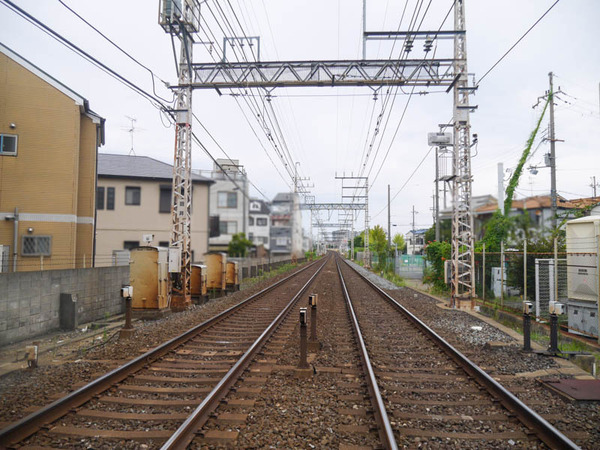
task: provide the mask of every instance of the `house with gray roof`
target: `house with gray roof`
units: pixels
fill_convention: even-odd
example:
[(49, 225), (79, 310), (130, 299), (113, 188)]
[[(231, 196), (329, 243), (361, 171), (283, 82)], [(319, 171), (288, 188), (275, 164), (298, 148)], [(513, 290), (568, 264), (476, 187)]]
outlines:
[[(168, 246), (171, 232), (171, 205), (173, 166), (150, 157), (98, 153), (98, 177), (96, 193), (97, 238), (96, 251), (96, 265), (112, 265), (122, 252), (145, 244), (142, 235), (153, 234), (152, 246)], [(199, 261), (208, 250), (209, 228), (209, 188), (213, 181), (197, 174), (192, 174), (192, 196), (191, 245), (193, 261)]]

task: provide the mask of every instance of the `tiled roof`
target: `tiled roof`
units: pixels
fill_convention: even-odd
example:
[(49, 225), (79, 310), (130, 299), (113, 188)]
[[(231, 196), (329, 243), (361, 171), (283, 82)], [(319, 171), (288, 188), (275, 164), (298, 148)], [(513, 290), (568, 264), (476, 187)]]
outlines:
[[(100, 153), (98, 155), (98, 177), (105, 177), (134, 178), (143, 178), (161, 180), (172, 180), (173, 174), (173, 166), (168, 164), (146, 156), (135, 156)], [(192, 181), (195, 182), (211, 184), (213, 181), (200, 175), (192, 174)]]
[[(548, 196), (539, 196), (529, 197), (512, 201), (512, 209), (523, 210), (523, 209), (532, 210), (538, 209), (551, 208), (551, 197), (547, 195)], [(494, 201), (475, 209), (475, 211), (480, 214), (491, 213), (497, 210), (498, 206), (496, 201)], [(578, 208), (576, 204), (558, 195), (557, 200), (557, 208), (571, 209)]]

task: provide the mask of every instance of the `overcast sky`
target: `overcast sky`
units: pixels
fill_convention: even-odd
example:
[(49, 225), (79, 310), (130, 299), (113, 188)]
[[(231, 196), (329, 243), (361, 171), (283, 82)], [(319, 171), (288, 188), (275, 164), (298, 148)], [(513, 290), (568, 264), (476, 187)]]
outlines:
[[(565, 141), (557, 144), (557, 182), (559, 194), (567, 198), (592, 196), (591, 176), (600, 184), (600, 120), (599, 105), (600, 59), (597, 45), (600, 40), (600, 2), (596, 0), (562, 0), (481, 84), (471, 103), (479, 107), (471, 117), (472, 132), (480, 138), (473, 157), (473, 195), (497, 194), (497, 163), (502, 162), (507, 169), (515, 167), (542, 108), (531, 108), (548, 88), (548, 72), (556, 73), (555, 85), (563, 90), (556, 109), (556, 137)], [(341, 185), (334, 175), (358, 173), (385, 96), (382, 89), (375, 100), (370, 88), (294, 88), (273, 90), (271, 101), (293, 160), (299, 161), (301, 177), (308, 177), (317, 202), (340, 202)], [(217, 39), (214, 45), (195, 44), (195, 62), (208, 62), (221, 57), (219, 50), (227, 23), (220, 15), (219, 4), (230, 24), (239, 30), (238, 20), (247, 36), (260, 36), (261, 60), (356, 59), (361, 57), (362, 0), (230, 0), (224, 1), (208, 0), (202, 10), (205, 31), (210, 29), (214, 36), (201, 36), (202, 41)], [(410, 98), (410, 87), (397, 92), (388, 124), (385, 118), (366, 166), (372, 187), (369, 195), (371, 223), (387, 227), (387, 185), (391, 184), (393, 232), (407, 232), (411, 227), (411, 208), (415, 205), (417, 229), (432, 225), (434, 154), (433, 150), (408, 182), (410, 176), (428, 152), (427, 135), (452, 118), (452, 95), (432, 86), (426, 95), (418, 87)], [(134, 153), (172, 163), (174, 131), (155, 106), (18, 16), (0, 2), (0, 41), (89, 100), (92, 109), (107, 119), (105, 152), (127, 154), (131, 150), (130, 117), (135, 118)], [(246, 100), (262, 104), (257, 92), (223, 92), (221, 97), (213, 91), (195, 91), (193, 111), (227, 153), (245, 166), (251, 180), (268, 198), (288, 189), (292, 182), (265, 134), (264, 128), (246, 105)], [(177, 79), (170, 38), (157, 23), (158, 0), (96, 1), (62, 0), (161, 78), (175, 85)], [(477, 81), (552, 4), (555, 0), (466, 0), (468, 68)], [(152, 92), (152, 76), (113, 47), (56, 0), (15, 0), (16, 4), (142, 88)], [(453, 0), (426, 0), (408, 0), (404, 21), (399, 24), (405, 1), (367, 0), (367, 29), (375, 30), (406, 30), (416, 5), (422, 3), (417, 22), (422, 30), (438, 30)], [(524, 173), (517, 191), (518, 197), (547, 194), (550, 188), (549, 168), (541, 168), (536, 176)], [(366, 53), (369, 58), (390, 58), (391, 46), (370, 42)], [(226, 157), (195, 121), (194, 129), (214, 157)], [(193, 168), (212, 169), (212, 161), (194, 145)], [(528, 164), (541, 165), (550, 145), (542, 142)], [(452, 47), (440, 42), (437, 57), (451, 57)], [(170, 91), (156, 78), (156, 92), (170, 98)], [(443, 29), (453, 28), (452, 13)], [(357, 227), (362, 229), (364, 218), (361, 213)], [(417, 45), (411, 57), (420, 57)], [(228, 50), (229, 60), (236, 57)]]

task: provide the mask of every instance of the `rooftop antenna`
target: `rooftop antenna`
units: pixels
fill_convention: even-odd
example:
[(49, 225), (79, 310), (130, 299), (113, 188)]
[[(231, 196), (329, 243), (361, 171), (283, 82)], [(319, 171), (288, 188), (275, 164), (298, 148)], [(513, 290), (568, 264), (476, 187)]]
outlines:
[(129, 132), (131, 137), (131, 147), (129, 152), (129, 156), (136, 156), (134, 149), (134, 133), (136, 130), (135, 124), (137, 121), (137, 119), (129, 116), (124, 116), (131, 122), (131, 126), (127, 129), (127, 132)]

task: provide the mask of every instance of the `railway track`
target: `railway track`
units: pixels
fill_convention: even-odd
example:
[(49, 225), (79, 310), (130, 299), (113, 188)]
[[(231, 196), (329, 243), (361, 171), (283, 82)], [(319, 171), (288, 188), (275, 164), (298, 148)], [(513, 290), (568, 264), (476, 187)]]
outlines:
[(54, 447), (135, 448), (142, 444), (152, 448), (174, 437), (176, 441), (181, 440), (181, 427), (207, 415), (241, 375), (249, 363), (304, 293), (324, 265), (323, 261), (317, 261), (198, 326), (135, 359), (0, 431), (0, 447)]
[(386, 438), (391, 440), (390, 431), (396, 441), (384, 446), (395, 449), (395, 445), (413, 447), (432, 440), (434, 444), (457, 448), (508, 448), (521, 447), (578, 448), (574, 443), (468, 359), (386, 293), (339, 259), (337, 264), (348, 307), (357, 317), (357, 334), (363, 339), (369, 352), (367, 370), (382, 394), (375, 402), (381, 406), (380, 416), (389, 418), (384, 424)]
[[(332, 448), (347, 449), (417, 447), (424, 445), (440, 448), (579, 448), (396, 302), (339, 258), (330, 257), (254, 296), (250, 299), (94, 382), (41, 411), (0, 432), (0, 444), (94, 448), (232, 448)], [(320, 349), (310, 355), (309, 362), (314, 373), (307, 378), (297, 378), (299, 325), (297, 313), (310, 292), (319, 294), (318, 327)]]

